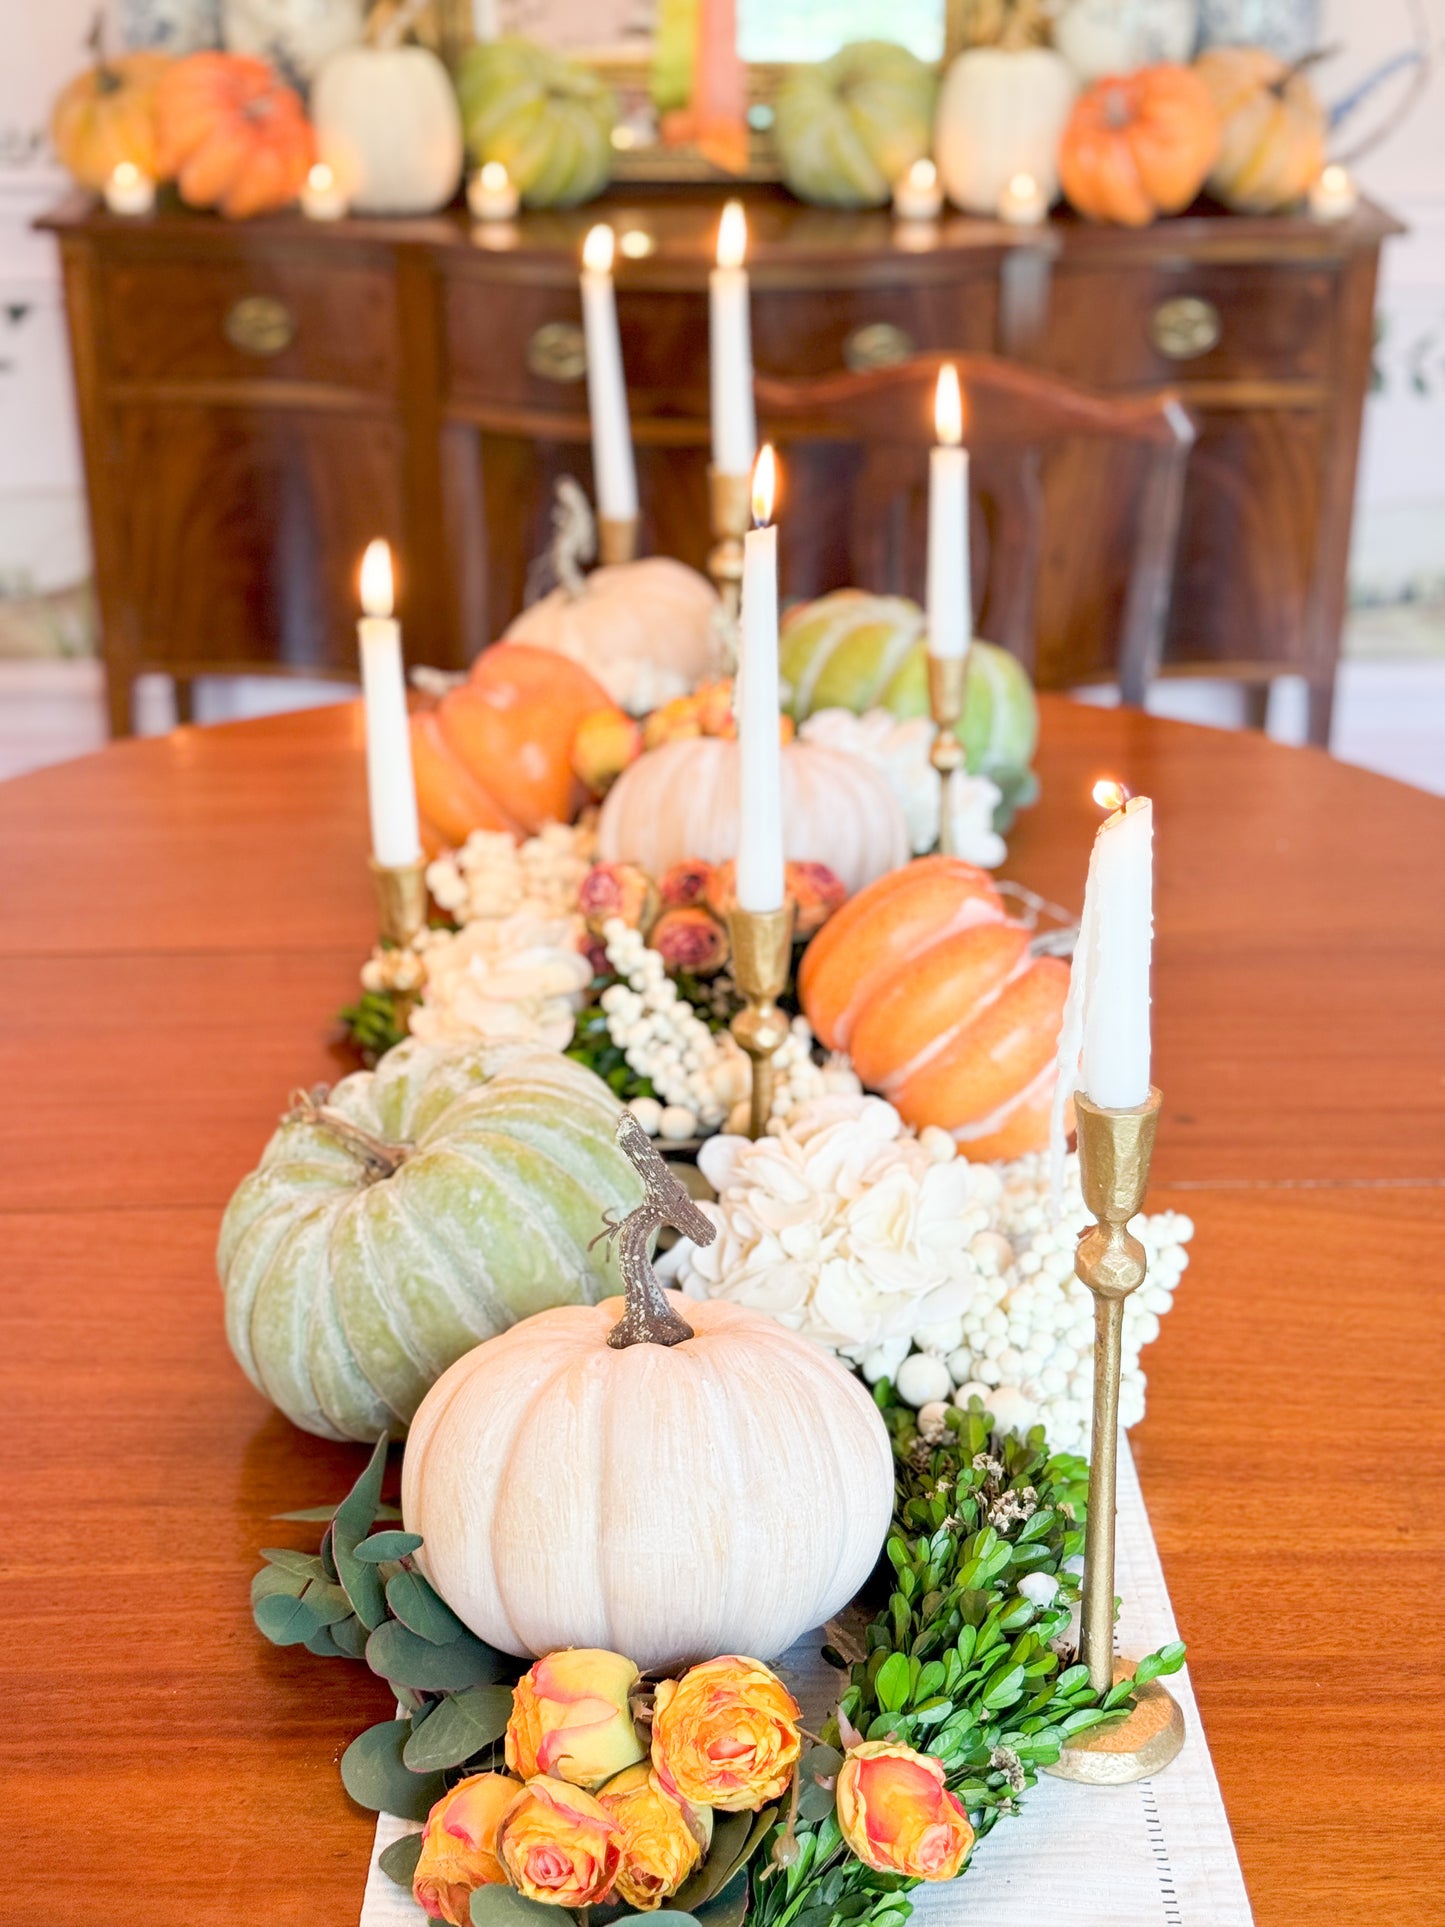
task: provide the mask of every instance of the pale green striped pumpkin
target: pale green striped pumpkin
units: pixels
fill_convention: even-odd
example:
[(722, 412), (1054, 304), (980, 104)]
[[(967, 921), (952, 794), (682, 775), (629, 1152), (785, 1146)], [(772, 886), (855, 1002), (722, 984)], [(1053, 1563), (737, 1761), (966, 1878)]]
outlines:
[(332, 1122), (315, 1121), (311, 1099), (287, 1116), (226, 1210), (217, 1251), (230, 1346), (255, 1385), (299, 1426), (320, 1436), (373, 1440), (385, 1429), (399, 1435), (436, 1378), (471, 1347), (531, 1314), (562, 1304), (592, 1303), (623, 1288), (606, 1244), (589, 1249), (609, 1214), (622, 1217), (641, 1200), (640, 1180), (613, 1140), (619, 1105), (594, 1074), (558, 1053), (515, 1047), (408, 1043), (388, 1053), (375, 1070), (347, 1076), (323, 1101)]

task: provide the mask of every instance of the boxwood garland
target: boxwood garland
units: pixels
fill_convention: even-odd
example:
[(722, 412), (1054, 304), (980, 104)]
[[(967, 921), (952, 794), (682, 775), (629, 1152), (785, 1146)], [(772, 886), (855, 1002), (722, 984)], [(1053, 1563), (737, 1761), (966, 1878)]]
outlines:
[[(815, 1927), (902, 1927), (911, 1911), (909, 1878), (874, 1872), (847, 1852), (834, 1813), (832, 1783), (848, 1742), (893, 1738), (939, 1757), (980, 1838), (1009, 1813), (1070, 1736), (1119, 1716), (1131, 1706), (1134, 1687), (1184, 1664), (1179, 1642), (1141, 1660), (1134, 1677), (1097, 1696), (1071, 1647), (1071, 1609), (1077, 1600), (1089, 1469), (1077, 1455), (1049, 1452), (1041, 1426), (1024, 1435), (999, 1432), (978, 1400), (948, 1413), (945, 1436), (929, 1441), (886, 1383), (875, 1391), (893, 1442), (897, 1475), (894, 1524), (885, 1549), (893, 1580), (888, 1600), (869, 1622), (856, 1607), (830, 1628), (825, 1655), (841, 1672), (838, 1709), (802, 1759), (791, 1808), (718, 1816), (710, 1855), (662, 1913), (635, 1917), (670, 1927)], [(501, 1744), (521, 1663), (472, 1636), (414, 1567), (420, 1538), (384, 1524), (399, 1515), (380, 1500), (388, 1444), (384, 1438), (342, 1505), (282, 1516), (327, 1522), (317, 1554), (270, 1548), (251, 1588), (258, 1629), (277, 1645), (303, 1645), (317, 1656), (362, 1659), (392, 1685), (403, 1715), (369, 1728), (348, 1746), (340, 1762), (344, 1787), (361, 1805), (420, 1822), (447, 1787), (471, 1773), (502, 1768)], [(522, 1917), (566, 1927), (563, 1909), (538, 1907), (508, 1889), (482, 1888), (472, 1898), (474, 1927), (522, 1927)], [(409, 1889), (421, 1838), (410, 1834), (385, 1850), (382, 1869)], [(1044, 1604), (1018, 1590), (1027, 1575), (1045, 1575), (1057, 1588)], [(590, 1909), (591, 1927), (634, 1916), (618, 1906)]]

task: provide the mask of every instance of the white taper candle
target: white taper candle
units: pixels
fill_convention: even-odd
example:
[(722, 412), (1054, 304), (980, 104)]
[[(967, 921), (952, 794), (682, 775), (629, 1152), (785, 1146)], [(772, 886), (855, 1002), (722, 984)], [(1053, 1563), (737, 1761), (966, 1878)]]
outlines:
[(709, 275), (710, 371), (712, 455), (714, 467), (722, 474), (741, 475), (751, 470), (757, 451), (750, 327), (750, 283), (744, 263), (747, 241), (746, 217), (740, 201), (726, 203), (720, 220), (717, 243), (717, 265)]
[(967, 654), (971, 633), (968, 485), (968, 454), (962, 443), (963, 418), (962, 398), (956, 369), (949, 363), (940, 370), (935, 396), (935, 424), (938, 443), (930, 452), (930, 475), (927, 566), (928, 650), (939, 659), (960, 658)]
[(776, 483), (776, 460), (770, 444), (759, 452), (754, 476), (753, 511), (758, 524), (745, 538), (737, 712), (739, 744), (740, 825), (736, 873), (736, 899), (743, 910), (768, 911), (780, 908), (785, 898), (778, 653), (778, 532), (771, 523)]
[(393, 616), (393, 582), (390, 549), (384, 540), (369, 544), (361, 567), (361, 599), (364, 613), (357, 627), (365, 713), (368, 788), (373, 856), (378, 864), (396, 868), (413, 862), (422, 854), (411, 752), (400, 626)]
[(591, 426), (596, 506), (600, 518), (625, 522), (636, 518), (638, 505), (634, 458), (612, 270), (615, 248), (613, 229), (603, 223), (591, 228), (584, 244), (580, 283), (586, 352), (588, 397)]

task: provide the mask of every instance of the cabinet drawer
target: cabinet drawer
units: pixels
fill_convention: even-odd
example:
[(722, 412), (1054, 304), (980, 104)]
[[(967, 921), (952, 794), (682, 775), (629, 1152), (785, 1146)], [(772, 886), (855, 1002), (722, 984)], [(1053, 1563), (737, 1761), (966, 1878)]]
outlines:
[(1101, 387), (1188, 381), (1319, 381), (1328, 375), (1334, 348), (1336, 270), (1318, 265), (1191, 263), (1166, 261), (1139, 266), (1061, 263), (1054, 277), (1040, 360), (1061, 375)]
[(391, 389), (395, 384), (399, 362), (393, 276), (384, 267), (331, 260), (323, 264), (264, 254), (227, 260), (108, 260), (100, 269), (100, 292), (108, 370), (119, 381), (294, 381), (366, 391)]

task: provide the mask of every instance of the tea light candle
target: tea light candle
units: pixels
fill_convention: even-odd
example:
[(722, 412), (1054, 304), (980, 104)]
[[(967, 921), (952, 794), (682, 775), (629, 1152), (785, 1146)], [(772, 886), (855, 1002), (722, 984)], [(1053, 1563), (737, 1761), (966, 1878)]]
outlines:
[(770, 444), (758, 454), (753, 483), (754, 528), (745, 537), (737, 702), (739, 753), (740, 823), (736, 871), (737, 904), (744, 911), (765, 912), (782, 908), (785, 898), (781, 780), (780, 710), (778, 656), (778, 533), (772, 521), (776, 490), (776, 458)]
[(621, 522), (635, 521), (638, 511), (635, 466), (612, 272), (616, 238), (611, 227), (601, 223), (590, 230), (584, 244), (580, 281), (587, 363), (586, 373), (591, 427), (596, 503), (599, 518)]
[(1341, 164), (1333, 163), (1325, 166), (1309, 191), (1308, 206), (1311, 217), (1318, 221), (1330, 223), (1344, 221), (1354, 214), (1359, 204), (1359, 192), (1349, 171)]
[(393, 618), (393, 574), (390, 548), (383, 539), (369, 544), (361, 566), (360, 590), (363, 613), (358, 632), (366, 724), (367, 773), (373, 856), (378, 864), (393, 869), (415, 862), (422, 854), (412, 759), (399, 623)]
[(900, 221), (935, 221), (942, 212), (943, 194), (935, 163), (930, 158), (921, 158), (913, 163), (905, 175), (896, 182), (893, 189), (893, 216)]
[(717, 237), (716, 265), (709, 275), (709, 347), (712, 456), (714, 468), (723, 475), (745, 476), (753, 465), (757, 450), (750, 328), (750, 286), (744, 262), (747, 242), (746, 216), (742, 203), (731, 199), (723, 209)]
[(968, 651), (971, 633), (971, 602), (968, 499), (968, 453), (962, 445), (963, 407), (957, 369), (948, 363), (939, 372), (935, 395), (935, 427), (938, 444), (930, 451), (927, 574), (928, 652), (939, 659), (962, 658)]
[(334, 221), (344, 217), (348, 207), (347, 199), (338, 182), (333, 167), (324, 161), (318, 161), (310, 169), (300, 197), (301, 210), (306, 218), (318, 221)]
[(485, 163), (470, 180), (467, 191), (468, 207), (477, 221), (510, 221), (516, 217), (520, 204), (520, 194), (505, 165), (494, 160)]
[(1026, 172), (1018, 172), (1008, 181), (1000, 196), (998, 213), (1001, 220), (1010, 225), (1035, 226), (1044, 223), (1048, 212), (1048, 200), (1034, 176)]
[(155, 207), (156, 189), (154, 181), (132, 162), (124, 159), (114, 167), (104, 187), (105, 204), (111, 213), (124, 216), (141, 216), (151, 213)]

